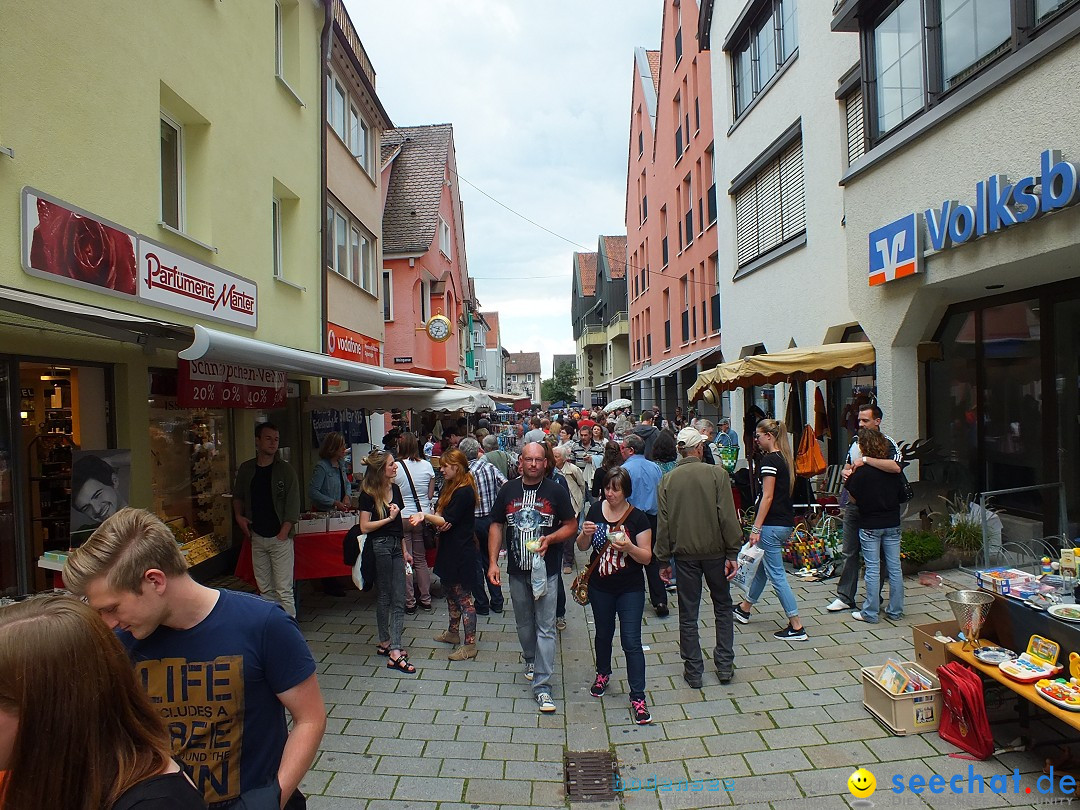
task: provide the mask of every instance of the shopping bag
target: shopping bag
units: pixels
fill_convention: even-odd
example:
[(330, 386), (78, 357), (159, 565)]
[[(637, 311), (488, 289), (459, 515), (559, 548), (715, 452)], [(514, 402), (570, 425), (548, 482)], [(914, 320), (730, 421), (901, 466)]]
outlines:
[[(359, 547), (359, 553), (353, 563), (351, 575), (354, 583), (360, 591), (369, 591), (375, 586), (376, 572), (376, 567), (374, 551), (374, 543), (370, 541), (366, 534), (362, 534), (357, 531), (355, 535), (355, 541)], [(347, 536), (354, 536), (352, 532)]]
[(820, 474), (826, 471), (827, 465), (814, 432), (815, 431), (808, 424), (804, 428), (795, 458), (795, 471), (798, 476), (809, 477)]
[(548, 587), (548, 581), (546, 561), (543, 555), (539, 554), (533, 554), (531, 574), (531, 583), (534, 600), (538, 600), (546, 595)]
[(757, 545), (746, 543), (741, 548), (737, 558), (737, 570), (732, 582), (737, 587), (745, 593), (747, 593), (764, 555), (764, 550)]

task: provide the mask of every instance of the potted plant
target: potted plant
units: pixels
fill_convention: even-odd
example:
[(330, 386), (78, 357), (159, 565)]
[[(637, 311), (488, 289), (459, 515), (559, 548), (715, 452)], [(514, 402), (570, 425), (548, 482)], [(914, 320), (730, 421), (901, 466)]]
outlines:
[(964, 494), (958, 494), (952, 498), (942, 498), (945, 504), (945, 512), (934, 514), (941, 522), (941, 531), (947, 548), (954, 553), (960, 565), (970, 565), (974, 562), (978, 553), (983, 548), (983, 532), (982, 521), (978, 509), (971, 496)]
[(914, 529), (901, 531), (901, 540), (900, 553), (903, 574), (913, 574), (923, 570), (940, 570), (944, 567), (950, 567), (950, 561), (943, 558), (945, 551), (945, 544), (940, 534), (934, 531), (928, 531)]

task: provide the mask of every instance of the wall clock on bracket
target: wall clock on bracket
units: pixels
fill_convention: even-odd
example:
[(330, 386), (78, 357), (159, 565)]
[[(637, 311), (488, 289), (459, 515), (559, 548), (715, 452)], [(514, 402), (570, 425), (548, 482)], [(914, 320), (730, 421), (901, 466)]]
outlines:
[(429, 338), (437, 342), (445, 342), (451, 337), (452, 325), (451, 321), (443, 315), (439, 314), (432, 317), (427, 321), (424, 328)]

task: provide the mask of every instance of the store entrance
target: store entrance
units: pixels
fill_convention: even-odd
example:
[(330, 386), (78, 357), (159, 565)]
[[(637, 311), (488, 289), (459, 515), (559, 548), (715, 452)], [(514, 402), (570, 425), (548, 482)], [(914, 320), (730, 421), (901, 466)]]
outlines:
[[(109, 367), (64, 364), (60, 361), (19, 361), (17, 384), (18, 420), (9, 433), (18, 444), (22, 525), (19, 532), (31, 571), (28, 584), (36, 591), (47, 587), (45, 572), (37, 566), (37, 560), (52, 553), (67, 551), (110, 515), (127, 504), (130, 478), (130, 453), (107, 449), (115, 446), (115, 436), (110, 423), (111, 371)], [(5, 577), (2, 584), (5, 589), (18, 585)]]

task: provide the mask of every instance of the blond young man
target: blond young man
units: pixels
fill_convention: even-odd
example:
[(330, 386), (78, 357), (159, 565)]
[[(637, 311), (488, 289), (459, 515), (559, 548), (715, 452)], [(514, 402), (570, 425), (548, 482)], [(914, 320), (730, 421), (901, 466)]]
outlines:
[[(63, 573), (65, 584), (95, 608), (131, 654), (138, 678), (168, 725), (174, 753), (211, 807), (281, 808), (289, 810), (306, 806), (297, 786), (313, 762), (325, 729), (326, 713), (315, 673), (315, 662), (296, 622), (276, 604), (248, 594), (205, 587), (193, 580), (170, 530), (148, 510), (124, 508), (104, 522), (85, 544), (70, 554)], [(286, 724), (286, 709), (294, 720), (291, 732)]]

